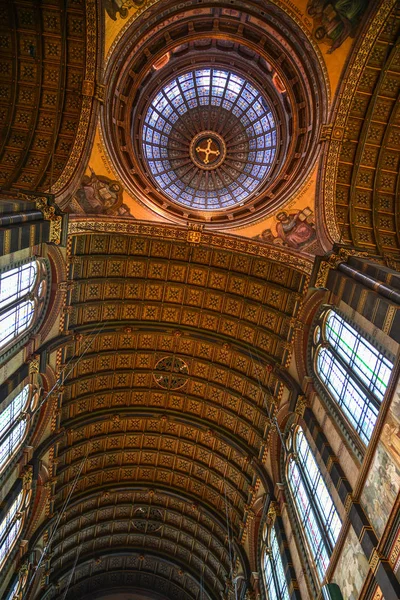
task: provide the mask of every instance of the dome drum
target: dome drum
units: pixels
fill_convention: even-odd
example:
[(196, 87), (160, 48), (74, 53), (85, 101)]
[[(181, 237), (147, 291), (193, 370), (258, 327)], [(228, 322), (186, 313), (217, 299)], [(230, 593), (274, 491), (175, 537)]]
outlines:
[[(221, 229), (247, 225), (263, 218), (285, 203), (304, 182), (315, 162), (318, 151), (318, 137), (316, 133), (326, 118), (328, 92), (324, 75), (317, 56), (313, 59), (302, 51), (303, 46), (311, 44), (299, 27), (275, 5), (268, 6), (268, 13), (252, 2), (234, 11), (230, 8), (205, 6), (192, 9), (165, 2), (154, 8), (151, 19), (138, 18), (117, 42), (106, 70), (107, 93), (101, 123), (109, 155), (126, 188), (136, 199), (155, 212), (177, 223), (197, 222)], [(169, 132), (171, 142), (173, 125), (180, 125), (180, 139), (175, 140), (181, 155), (173, 164), (169, 155), (166, 164), (157, 166), (154, 174), (154, 156), (147, 156), (145, 138), (149, 108), (163, 89), (184, 77), (202, 70), (226, 73), (245, 80), (257, 90), (268, 106), (276, 131), (273, 143), (275, 153), (259, 181), (247, 181), (247, 188), (241, 185), (246, 178), (238, 166), (238, 160), (229, 175), (231, 144), (209, 119), (213, 108), (215, 122), (229, 121), (222, 116), (224, 108), (211, 103), (194, 106), (173, 123)], [(190, 151), (190, 146), (196, 135), (210, 130), (221, 137), (226, 147), (226, 154), (218, 159), (216, 168), (209, 162), (207, 168)], [(234, 112), (231, 107), (229, 129), (239, 135)], [(274, 85), (276, 73), (286, 89), (284, 93)], [(179, 180), (189, 189), (189, 197), (184, 197), (180, 191)], [(248, 160), (251, 148), (245, 148), (247, 169), (252, 170)], [(255, 163), (262, 167), (264, 163), (256, 153)], [(160, 146), (166, 145), (166, 136), (160, 137)], [(218, 137), (218, 146), (225, 148)], [(181, 172), (175, 177), (177, 165)], [(171, 143), (168, 152), (173, 152)], [(219, 189), (225, 191), (214, 194)]]

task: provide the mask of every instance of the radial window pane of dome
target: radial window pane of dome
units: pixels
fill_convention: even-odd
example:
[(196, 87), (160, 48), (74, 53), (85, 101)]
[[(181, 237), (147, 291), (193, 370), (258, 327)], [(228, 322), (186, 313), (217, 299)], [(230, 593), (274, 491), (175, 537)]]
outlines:
[(275, 159), (277, 136), (274, 117), (263, 94), (251, 83), (243, 77), (228, 71), (216, 69), (198, 69), (181, 75), (163, 87), (153, 99), (147, 111), (143, 129), (143, 151), (152, 177), (157, 187), (175, 202), (197, 210), (218, 210), (245, 203), (262, 186)]

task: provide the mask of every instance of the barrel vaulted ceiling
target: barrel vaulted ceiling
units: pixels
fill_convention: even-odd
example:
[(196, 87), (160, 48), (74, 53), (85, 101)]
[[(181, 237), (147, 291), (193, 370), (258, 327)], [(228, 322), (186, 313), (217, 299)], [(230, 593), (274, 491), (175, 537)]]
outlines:
[[(81, 356), (64, 386), (55, 465), (54, 510), (59, 511), (72, 487), (73, 493), (55, 538), (52, 560), (52, 580), (62, 594), (79, 547), (79, 568), (75, 570), (67, 597), (82, 597), (95, 589), (98, 582), (110, 581), (120, 569), (130, 581), (163, 593), (166, 598), (200, 598), (202, 590), (212, 599), (229, 592), (230, 567), (248, 579), (249, 567), (242, 545), (248, 516), (260, 481), (267, 490), (270, 485), (263, 461), (272, 418), (281, 398), (289, 399), (287, 376), (282, 374), (290, 359), (292, 336), (308, 279), (309, 263), (289, 253), (277, 260), (258, 243), (245, 243), (239, 253), (232, 238), (193, 231), (195, 242), (188, 242), (186, 229), (138, 225), (132, 235), (75, 233), (69, 243), (70, 282), (64, 324), (67, 339), (61, 365), (74, 364), (74, 357)], [(74, 225), (76, 230), (85, 229), (85, 221)]]
[(323, 191), (324, 209), (328, 218), (323, 217), (331, 239), (351, 244), (366, 251), (393, 259), (398, 257), (400, 246), (399, 198), (400, 130), (400, 105), (399, 101), (400, 85), (400, 11), (398, 3), (393, 3), (392, 12), (378, 11), (367, 35), (359, 41), (342, 86), (347, 92), (338, 96), (335, 109), (330, 140), (323, 164), (325, 176), (321, 181)]

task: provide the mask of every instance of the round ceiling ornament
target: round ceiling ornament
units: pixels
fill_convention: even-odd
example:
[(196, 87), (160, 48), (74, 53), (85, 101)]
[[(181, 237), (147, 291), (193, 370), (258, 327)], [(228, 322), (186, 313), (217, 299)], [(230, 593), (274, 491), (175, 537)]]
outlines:
[(180, 389), (187, 383), (189, 372), (188, 366), (185, 361), (184, 361), (178, 357), (168, 356), (160, 359), (156, 365), (153, 373), (153, 377), (158, 386), (164, 389), (171, 390), (175, 390)]

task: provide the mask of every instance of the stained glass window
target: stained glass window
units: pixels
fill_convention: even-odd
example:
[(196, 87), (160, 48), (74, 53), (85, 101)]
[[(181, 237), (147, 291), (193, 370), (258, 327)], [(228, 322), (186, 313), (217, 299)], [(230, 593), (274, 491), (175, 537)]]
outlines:
[[(277, 140), (275, 121), (266, 99), (253, 83), (243, 77), (229, 71), (208, 68), (195, 70), (178, 76), (162, 88), (156, 95), (149, 106), (144, 120), (143, 135), (143, 151), (152, 177), (157, 185), (170, 199), (189, 207), (205, 210), (219, 209), (243, 203), (258, 189), (265, 179), (275, 159)], [(218, 135), (224, 148), (224, 160), (214, 169), (202, 170), (198, 163), (191, 159), (190, 145), (194, 137), (202, 130), (206, 131), (205, 139), (214, 133)], [(221, 151), (216, 146), (212, 152)]]
[(296, 431), (294, 441), (294, 450), (296, 457), (292, 454), (289, 459), (288, 466), (288, 482), (301, 524), (303, 528), (321, 581), (325, 574), (333, 548), (337, 540), (341, 527), (341, 521), (306, 438), (300, 426)]
[(1, 568), (12, 549), (16, 541), (21, 530), (23, 521), (19, 512), (22, 507), (24, 493), (22, 490), (17, 496), (11, 505), (6, 515), (0, 523), (0, 568)]
[(317, 375), (332, 399), (336, 402), (351, 425), (359, 435), (364, 444), (367, 445), (371, 437), (390, 377), (393, 363), (380, 352), (357, 331), (352, 327), (334, 310), (330, 310), (325, 316), (324, 322), (318, 337), (324, 342), (317, 350), (316, 369)]
[(20, 447), (26, 432), (27, 423), (23, 416), (23, 412), (28, 406), (30, 402), (31, 390), (30, 386), (26, 385), (11, 401), (0, 414), (0, 473), (4, 468), (9, 460)]
[(269, 529), (269, 547), (264, 556), (264, 573), (268, 600), (290, 600), (290, 598), (287, 583), (283, 567), (281, 555), (274, 525)]
[(4, 272), (0, 273), (0, 352), (7, 348), (32, 328), (39, 316), (40, 311), (44, 305), (45, 287), (44, 282), (46, 275), (44, 264), (35, 259), (16, 267), (12, 267)]

